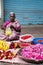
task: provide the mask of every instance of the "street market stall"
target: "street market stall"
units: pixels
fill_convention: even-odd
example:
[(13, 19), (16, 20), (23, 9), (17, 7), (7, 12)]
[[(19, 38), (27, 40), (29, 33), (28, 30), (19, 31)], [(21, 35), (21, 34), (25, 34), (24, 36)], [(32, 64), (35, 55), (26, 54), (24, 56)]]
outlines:
[[(29, 63), (43, 63), (43, 44), (40, 44), (40, 41), (37, 44), (35, 44), (34, 40), (35, 39), (34, 36), (32, 36), (31, 34), (25, 34), (20, 36), (19, 40), (17, 40), (15, 41), (13, 40), (13, 41), (6, 41), (5, 38), (2, 40), (2, 36), (0, 40), (0, 62), (2, 62), (2, 63), (4, 62), (4, 63), (21, 64), (23, 63), (23, 64), (29, 64)], [(43, 39), (41, 39), (42, 41), (41, 42), (43, 43)], [(40, 40), (40, 39), (39, 40)], [(34, 43), (33, 43), (34, 42)]]

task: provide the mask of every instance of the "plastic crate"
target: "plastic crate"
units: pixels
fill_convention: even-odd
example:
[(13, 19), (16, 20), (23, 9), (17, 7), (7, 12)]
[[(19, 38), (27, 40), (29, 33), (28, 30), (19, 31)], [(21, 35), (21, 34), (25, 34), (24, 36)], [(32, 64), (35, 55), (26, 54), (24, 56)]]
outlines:
[(39, 44), (37, 43), (43, 44), (43, 38), (35, 38), (33, 41), (34, 44)]

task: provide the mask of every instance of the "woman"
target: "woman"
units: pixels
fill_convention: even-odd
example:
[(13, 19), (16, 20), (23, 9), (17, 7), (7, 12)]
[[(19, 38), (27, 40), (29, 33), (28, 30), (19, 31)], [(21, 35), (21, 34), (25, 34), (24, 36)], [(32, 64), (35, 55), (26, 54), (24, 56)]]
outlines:
[(21, 32), (21, 26), (17, 20), (14, 19), (16, 18), (14, 12), (10, 12), (10, 20), (9, 20), (4, 23), (2, 28), (5, 30), (9, 28), (11, 29), (12, 33), (11, 35), (7, 36), (6, 40), (15, 40), (19, 39), (19, 36)]

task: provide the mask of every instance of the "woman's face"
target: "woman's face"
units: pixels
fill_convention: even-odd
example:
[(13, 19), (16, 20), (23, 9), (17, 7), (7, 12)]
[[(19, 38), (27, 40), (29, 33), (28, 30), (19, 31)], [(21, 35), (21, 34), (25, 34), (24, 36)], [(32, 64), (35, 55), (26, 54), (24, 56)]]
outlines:
[(10, 14), (10, 21), (13, 22), (14, 22), (15, 19), (15, 15), (14, 14)]

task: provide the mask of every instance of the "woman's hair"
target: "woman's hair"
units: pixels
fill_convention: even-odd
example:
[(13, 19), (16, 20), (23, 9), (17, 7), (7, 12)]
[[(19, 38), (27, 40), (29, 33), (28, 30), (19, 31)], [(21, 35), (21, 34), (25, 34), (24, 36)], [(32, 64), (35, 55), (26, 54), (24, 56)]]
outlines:
[(11, 15), (13, 14), (15, 18), (15, 13), (14, 12), (10, 12), (10, 16)]

